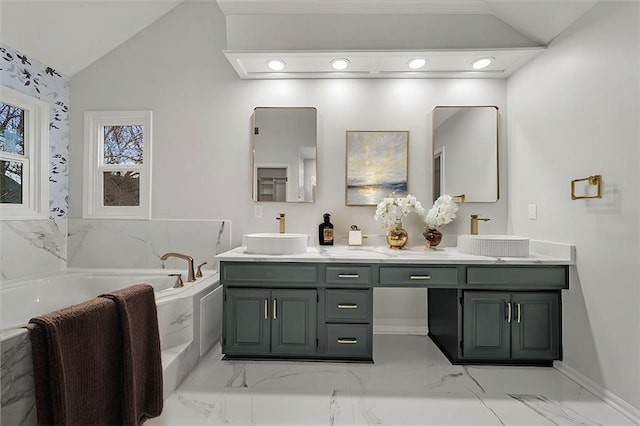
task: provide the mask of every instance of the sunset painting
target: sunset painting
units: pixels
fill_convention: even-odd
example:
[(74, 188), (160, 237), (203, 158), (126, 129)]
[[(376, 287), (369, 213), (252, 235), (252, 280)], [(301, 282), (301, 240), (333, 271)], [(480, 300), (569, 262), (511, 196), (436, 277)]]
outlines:
[(408, 160), (408, 131), (347, 131), (346, 174), (346, 205), (375, 205), (392, 192), (399, 196), (405, 196), (407, 192)]

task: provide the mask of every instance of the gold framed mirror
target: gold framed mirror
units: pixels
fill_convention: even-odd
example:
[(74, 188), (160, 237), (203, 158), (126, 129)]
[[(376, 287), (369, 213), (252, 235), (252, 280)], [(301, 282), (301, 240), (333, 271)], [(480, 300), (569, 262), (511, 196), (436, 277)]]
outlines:
[(317, 183), (317, 110), (313, 107), (256, 107), (253, 114), (252, 139), (252, 164), (253, 200), (257, 202), (314, 202)]
[(497, 202), (499, 198), (499, 111), (497, 106), (436, 106), (432, 113), (433, 171), (433, 190), (434, 200), (444, 194), (452, 196), (456, 202)]

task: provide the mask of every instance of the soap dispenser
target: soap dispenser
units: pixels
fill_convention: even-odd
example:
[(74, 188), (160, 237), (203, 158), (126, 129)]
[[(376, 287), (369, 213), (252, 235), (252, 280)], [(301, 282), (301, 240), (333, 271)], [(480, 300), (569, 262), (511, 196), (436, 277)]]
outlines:
[(319, 245), (333, 245), (334, 239), (333, 231), (334, 226), (330, 222), (330, 214), (326, 212), (323, 216), (325, 221), (319, 225)]

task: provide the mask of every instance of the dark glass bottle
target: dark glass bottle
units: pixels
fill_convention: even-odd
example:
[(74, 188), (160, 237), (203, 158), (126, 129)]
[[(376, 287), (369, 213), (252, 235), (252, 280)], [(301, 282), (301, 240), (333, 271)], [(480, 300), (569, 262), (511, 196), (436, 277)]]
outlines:
[(326, 212), (323, 216), (325, 221), (319, 225), (319, 245), (333, 245), (334, 241), (334, 237), (333, 230), (334, 226), (330, 222), (330, 214)]

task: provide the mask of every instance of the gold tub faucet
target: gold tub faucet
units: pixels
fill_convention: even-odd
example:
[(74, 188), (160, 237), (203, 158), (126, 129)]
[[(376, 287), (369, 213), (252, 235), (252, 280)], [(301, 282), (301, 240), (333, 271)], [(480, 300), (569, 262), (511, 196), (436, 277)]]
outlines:
[(161, 261), (166, 261), (170, 257), (174, 257), (182, 259), (187, 261), (188, 265), (188, 275), (187, 282), (195, 282), (194, 265), (194, 261), (192, 257), (184, 254), (173, 252), (168, 252), (161, 256)]
[(488, 221), (491, 219), (487, 218), (480, 218), (477, 214), (475, 215), (471, 215), (470, 230), (470, 234), (473, 235), (477, 235), (478, 233), (478, 222), (481, 221)]
[(277, 218), (275, 219), (279, 221), (279, 233), (285, 233), (285, 214), (280, 212), (279, 217), (275, 217)]

